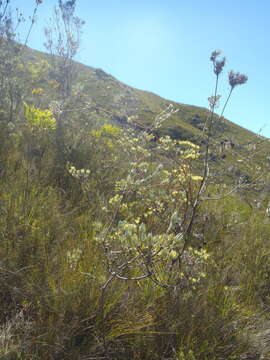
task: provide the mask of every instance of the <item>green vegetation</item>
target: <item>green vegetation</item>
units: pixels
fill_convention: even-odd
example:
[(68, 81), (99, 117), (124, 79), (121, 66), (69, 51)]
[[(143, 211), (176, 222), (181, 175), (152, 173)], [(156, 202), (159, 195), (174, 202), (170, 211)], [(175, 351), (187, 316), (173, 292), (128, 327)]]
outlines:
[[(51, 55), (38, 53), (15, 41), (14, 25), (7, 9), (10, 1), (2, 1), (0, 5), (0, 71), (1, 75), (0, 126), (0, 360), (84, 360), (88, 359), (205, 360), (270, 358), (270, 349), (265, 336), (269, 330), (270, 280), (269, 244), (270, 228), (268, 196), (269, 188), (269, 144), (267, 140), (235, 125), (215, 113), (218, 99), (217, 91), (210, 100), (210, 110), (169, 102), (155, 95), (128, 87), (102, 71), (73, 62), (79, 43), (78, 37), (58, 53), (54, 42), (49, 42), (52, 28), (46, 29)], [(60, 37), (72, 31), (75, 19), (79, 33), (83, 22), (75, 17), (75, 1), (59, 1), (59, 7), (55, 11)], [(217, 85), (225, 60), (218, 60), (219, 52), (211, 55)], [(231, 90), (246, 81), (241, 74), (230, 72)], [(33, 17), (42, 1), (37, 1)]]

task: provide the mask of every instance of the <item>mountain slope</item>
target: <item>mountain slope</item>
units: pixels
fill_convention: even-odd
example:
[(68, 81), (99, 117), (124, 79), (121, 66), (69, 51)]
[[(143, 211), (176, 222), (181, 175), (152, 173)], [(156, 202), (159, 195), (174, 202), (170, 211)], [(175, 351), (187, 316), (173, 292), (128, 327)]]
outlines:
[[(95, 68), (76, 62), (75, 65), (77, 76), (76, 82), (74, 86), (75, 91), (78, 90), (86, 94), (89, 100), (109, 111), (114, 112), (123, 117), (137, 116), (138, 122), (144, 124), (150, 124), (156, 115), (162, 111), (171, 103), (180, 110), (163, 126), (168, 129), (175, 130), (175, 137), (194, 137), (202, 135), (202, 128), (206, 118), (209, 114), (209, 110), (205, 108), (170, 101), (150, 92), (137, 89), (127, 85), (119, 81), (111, 75), (108, 74), (101, 69)], [(254, 141), (254, 133), (225, 119), (224, 121), (216, 125), (216, 137), (233, 137), (241, 145), (249, 141)], [(28, 48), (24, 56), (27, 61), (35, 62), (43, 59), (50, 62), (50, 55)]]
[[(186, 140), (190, 140), (199, 144), (202, 143), (204, 135), (203, 130), (206, 120), (210, 113), (206, 108), (183, 104), (170, 101), (150, 92), (139, 90), (129, 86), (121, 82), (101, 69), (98, 69), (75, 62), (74, 65), (74, 71), (76, 75), (73, 86), (74, 102), (81, 101), (91, 105), (97, 109), (97, 118), (102, 122), (110, 122), (119, 126), (128, 126), (132, 125), (139, 128), (145, 128), (150, 127), (156, 116), (166, 109), (171, 103), (178, 111), (165, 121), (159, 131), (160, 134), (168, 134), (173, 137)], [(265, 167), (269, 162), (270, 146), (268, 140), (255, 134), (248, 130), (241, 127), (226, 119), (221, 121), (216, 115), (214, 125), (213, 142), (215, 145), (215, 154), (212, 159), (225, 161), (225, 166), (229, 166), (234, 165), (236, 160), (240, 162), (236, 165), (242, 167), (245, 158), (251, 156), (256, 158), (256, 163)], [(27, 48), (24, 54), (25, 60), (34, 63), (42, 59), (51, 62), (51, 56), (47, 54), (43, 53)], [(54, 81), (54, 75), (51, 71), (48, 76)], [(229, 155), (227, 150), (232, 150), (233, 154)], [(53, 99), (48, 98), (48, 102)]]

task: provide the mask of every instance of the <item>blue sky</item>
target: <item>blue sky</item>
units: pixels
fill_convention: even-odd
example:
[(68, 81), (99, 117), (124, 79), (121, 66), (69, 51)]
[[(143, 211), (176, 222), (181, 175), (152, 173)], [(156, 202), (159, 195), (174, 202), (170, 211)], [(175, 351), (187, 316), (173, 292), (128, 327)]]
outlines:
[[(222, 86), (219, 92), (224, 99), (229, 90), (227, 82), (227, 72), (232, 69), (247, 74), (249, 79), (247, 84), (236, 89), (225, 115), (230, 120), (255, 132), (262, 130), (263, 135), (270, 137), (270, 121), (267, 109), (270, 92), (270, 48), (269, 44), (270, 34), (270, 0), (228, 0), (224, 1), (206, 0), (107, 0), (100, 1), (77, 0), (77, 15), (87, 22), (84, 27), (81, 49), (76, 59), (90, 66), (101, 68), (125, 83), (140, 89), (151, 91), (161, 96), (178, 102), (207, 107), (207, 99), (213, 92), (214, 78), (209, 57), (213, 49), (220, 49), (227, 58), (227, 66), (222, 78)], [(30, 37), (29, 46), (43, 51), (43, 29), (57, 0), (44, 0), (38, 11), (38, 20)], [(10, 0), (14, 7), (18, 6), (24, 14), (30, 14), (35, 2), (34, 0)]]

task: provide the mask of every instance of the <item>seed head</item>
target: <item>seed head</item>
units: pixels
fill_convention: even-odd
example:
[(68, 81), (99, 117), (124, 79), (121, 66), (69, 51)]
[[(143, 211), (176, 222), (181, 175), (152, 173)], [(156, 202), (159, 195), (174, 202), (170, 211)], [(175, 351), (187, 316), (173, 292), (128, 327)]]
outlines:
[(217, 57), (221, 54), (221, 51), (220, 50), (216, 50), (212, 52), (210, 59), (210, 61), (215, 62)]
[(214, 73), (217, 75), (219, 75), (222, 71), (225, 65), (226, 60), (224, 56), (222, 60), (216, 60), (214, 63)]
[(238, 73), (240, 72), (235, 72), (231, 70), (229, 73), (228, 78), (230, 86), (233, 88), (238, 85), (240, 85), (246, 83), (248, 79), (248, 76), (244, 74)]
[(216, 50), (214, 51), (213, 51), (210, 57), (210, 61), (214, 62), (213, 63), (214, 69), (214, 73), (218, 76), (222, 71), (225, 65), (226, 60), (224, 56), (221, 60), (217, 60), (217, 59), (221, 53), (221, 51), (220, 50)]

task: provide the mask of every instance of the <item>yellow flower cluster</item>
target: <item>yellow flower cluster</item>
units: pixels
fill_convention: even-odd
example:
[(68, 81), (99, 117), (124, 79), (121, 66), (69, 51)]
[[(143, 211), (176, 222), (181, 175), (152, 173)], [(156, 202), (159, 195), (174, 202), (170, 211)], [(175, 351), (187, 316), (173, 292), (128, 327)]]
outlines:
[(188, 149), (190, 150), (183, 151), (182, 154), (182, 158), (185, 159), (196, 160), (199, 156), (199, 152), (192, 149)]
[(56, 129), (56, 120), (53, 116), (52, 112), (49, 110), (43, 110), (34, 106), (35, 105), (29, 105), (25, 103), (24, 104), (24, 112), (25, 118), (29, 127), (34, 131), (51, 131)]
[(40, 88), (35, 88), (32, 90), (32, 94), (35, 95), (42, 95), (44, 93), (44, 89)]
[(77, 169), (73, 166), (71, 166), (68, 170), (70, 174), (74, 177), (78, 179), (85, 179), (89, 177), (91, 173), (91, 171), (87, 169)]
[(178, 144), (183, 146), (187, 146), (194, 149), (195, 150), (199, 150), (200, 147), (197, 145), (189, 141), (178, 141)]
[(111, 204), (111, 205), (120, 203), (123, 197), (122, 195), (116, 194), (114, 197), (109, 200), (109, 204)]
[(199, 176), (191, 176), (191, 179), (194, 181), (202, 181), (203, 179), (203, 177)]

